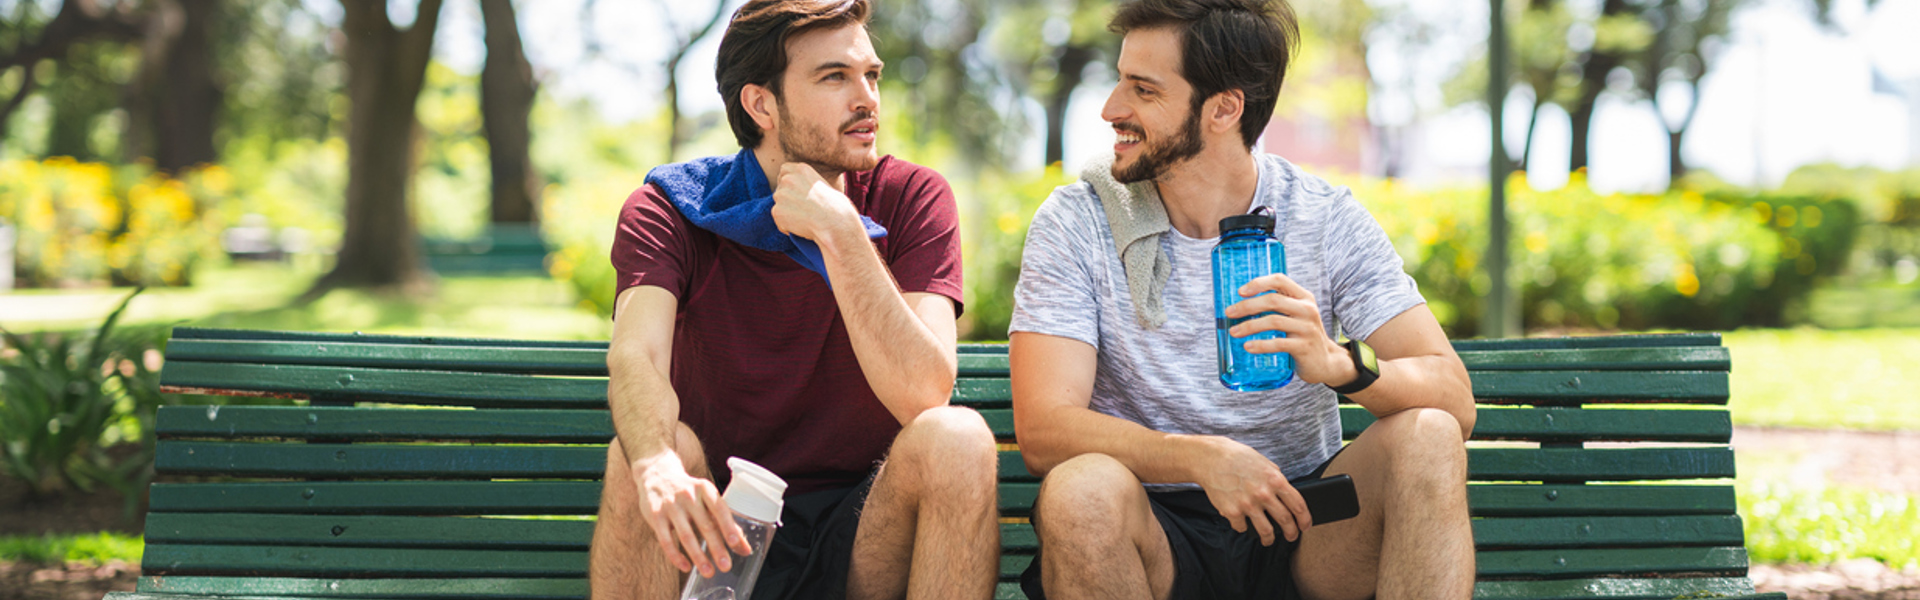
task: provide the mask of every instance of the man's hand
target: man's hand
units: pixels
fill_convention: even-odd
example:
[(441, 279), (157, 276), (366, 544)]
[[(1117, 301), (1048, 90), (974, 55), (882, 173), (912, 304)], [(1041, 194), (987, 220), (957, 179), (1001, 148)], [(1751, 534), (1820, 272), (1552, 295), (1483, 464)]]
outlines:
[(683, 573), (697, 567), (702, 575), (712, 576), (715, 570), (728, 571), (731, 567), (731, 557), (727, 551), (729, 547), (737, 554), (747, 555), (752, 551), (712, 481), (689, 475), (679, 457), (671, 451), (664, 451), (654, 456), (634, 461), (631, 467), (640, 492), (643, 511), (663, 551), (673, 565)]
[(813, 167), (804, 163), (788, 162), (782, 165), (773, 196), (775, 203), (771, 215), (780, 231), (820, 243), (837, 228), (860, 227), (859, 214), (847, 197), (823, 179)]
[(1245, 342), (1246, 351), (1254, 353), (1288, 353), (1294, 357), (1296, 374), (1303, 381), (1337, 386), (1352, 382), (1358, 375), (1347, 352), (1326, 333), (1317, 304), (1312, 294), (1284, 274), (1271, 274), (1253, 280), (1239, 289), (1238, 294), (1247, 298), (1228, 307), (1224, 313), (1230, 320), (1265, 313), (1269, 314), (1240, 323), (1229, 329), (1230, 336), (1242, 338), (1266, 331), (1285, 332), (1287, 337), (1268, 340), (1250, 340)]
[(1274, 523), (1278, 524), (1287, 541), (1297, 540), (1302, 532), (1311, 527), (1312, 519), (1302, 496), (1293, 488), (1279, 468), (1255, 450), (1241, 443), (1222, 437), (1203, 437), (1207, 447), (1215, 452), (1215, 459), (1206, 462), (1198, 481), (1216, 510), (1230, 522), (1235, 531), (1246, 532), (1249, 522), (1259, 534), (1263, 545), (1271, 545), (1275, 540)]

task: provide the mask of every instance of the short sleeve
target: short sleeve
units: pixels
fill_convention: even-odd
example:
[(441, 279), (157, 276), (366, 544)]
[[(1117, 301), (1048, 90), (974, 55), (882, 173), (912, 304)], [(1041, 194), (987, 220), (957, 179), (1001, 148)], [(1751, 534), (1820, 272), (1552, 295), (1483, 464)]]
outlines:
[(958, 216), (955, 199), (948, 182), (935, 171), (917, 165), (900, 171), (889, 187), (898, 186), (902, 210), (895, 212), (895, 222), (883, 224), (888, 227), (887, 263), (902, 292), (923, 292), (945, 296), (954, 302), (957, 316), (963, 312), (961, 242), (958, 232)]
[(1404, 263), (1393, 247), (1390, 239), (1375, 219), (1345, 188), (1341, 188), (1332, 208), (1325, 239), (1330, 289), (1333, 295), (1333, 310), (1343, 332), (1348, 338), (1365, 340), (1382, 325), (1409, 309), (1425, 303), (1414, 280), (1404, 269)]
[(616, 272), (616, 296), (634, 286), (649, 285), (663, 288), (685, 300), (691, 252), (687, 233), (691, 226), (665, 196), (655, 186), (647, 185), (637, 190), (628, 198), (619, 215), (610, 258)]
[(1019, 278), (1014, 293), (1014, 308), (1008, 332), (1030, 332), (1074, 339), (1099, 348), (1099, 301), (1094, 274), (1097, 267), (1109, 254), (1100, 248), (1100, 225), (1075, 207), (1085, 199), (1076, 197), (1078, 192), (1093, 193), (1081, 184), (1058, 187), (1036, 212), (1025, 241)]

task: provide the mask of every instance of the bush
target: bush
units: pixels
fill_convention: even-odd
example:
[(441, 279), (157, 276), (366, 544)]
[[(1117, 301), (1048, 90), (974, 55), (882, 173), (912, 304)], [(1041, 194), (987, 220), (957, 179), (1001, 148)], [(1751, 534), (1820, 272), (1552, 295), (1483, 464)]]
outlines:
[(977, 341), (1007, 339), (1013, 305), (1013, 291), (1018, 279), (1025, 239), (1033, 217), (1039, 206), (1057, 187), (1074, 183), (1078, 177), (1064, 173), (1059, 164), (1041, 171), (1018, 175), (984, 176), (977, 186), (968, 188), (955, 181), (956, 197), (961, 198), (965, 312), (962, 316), (961, 339)]
[[(1657, 195), (1594, 193), (1577, 174), (1564, 189), (1547, 191), (1532, 190), (1518, 174), (1509, 184), (1511, 278), (1520, 289), (1526, 328), (1650, 329), (1655, 328), (1715, 329), (1781, 324), (1819, 280), (1843, 269), (1859, 222), (1849, 203), (1836, 201), (1675, 191)], [(1382, 224), (1444, 327), (1455, 337), (1475, 334), (1491, 282), (1482, 265), (1488, 238), (1485, 189), (1464, 188), (1418, 191), (1382, 179), (1352, 182), (1355, 195)]]
[(570, 284), (582, 307), (611, 318), (615, 301), (616, 273), (609, 259), (620, 209), (639, 184), (618, 178), (600, 178), (591, 183), (562, 186), (550, 184), (542, 195), (542, 227), (553, 250), (548, 263), (550, 276)]
[(151, 474), (152, 444), (145, 442), (134, 456), (111, 456), (106, 450), (120, 441), (142, 441), (151, 436), (153, 413), (163, 401), (158, 389), (159, 346), (167, 331), (163, 328), (122, 329), (116, 328), (130, 301), (141, 292), (135, 289), (94, 331), (20, 334), (0, 329), (8, 347), (0, 353), (0, 431), (6, 441), (0, 445), (0, 469), (25, 483), (33, 497), (46, 497), (64, 486), (90, 492), (101, 483), (120, 492), (131, 504)]
[(213, 214), (213, 202), (224, 192), (224, 171), (212, 166), (177, 179), (158, 174), (143, 165), (115, 166), (98, 163), (81, 163), (63, 156), (40, 161), (7, 161), (0, 164), (0, 216), (17, 224), (16, 255), (17, 286), (28, 287), (107, 283), (146, 285), (187, 285), (193, 268), (202, 258), (216, 253), (219, 228)]

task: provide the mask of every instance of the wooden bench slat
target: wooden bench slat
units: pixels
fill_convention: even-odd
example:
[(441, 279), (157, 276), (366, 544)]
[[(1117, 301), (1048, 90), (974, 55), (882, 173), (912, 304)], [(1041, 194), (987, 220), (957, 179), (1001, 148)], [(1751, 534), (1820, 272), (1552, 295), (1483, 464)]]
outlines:
[[(228, 512), (334, 515), (596, 515), (602, 486), (599, 481), (327, 481), (315, 482), (155, 483), (150, 489), (150, 514)], [(1005, 483), (999, 487), (1002, 516), (1026, 516), (1038, 491), (1038, 483)]]
[(291, 394), (301, 397), (503, 408), (606, 408), (607, 381), (603, 378), (538, 377), (525, 375), (337, 367), (233, 363), (183, 362), (168, 364), (161, 374), (161, 386), (171, 388), (253, 391)]
[(429, 548), (478, 549), (587, 550), (595, 522), (580, 520), (542, 520), (496, 518), (254, 514), (238, 513), (152, 513), (146, 522), (145, 537), (146, 543)]
[(165, 355), (169, 362), (208, 362), (362, 367), (493, 373), (546, 374), (607, 377), (605, 348), (564, 348), (353, 343), (349, 342), (310, 342), (184, 339), (170, 342)]
[(1740, 517), (1733, 515), (1702, 516), (1622, 517), (1484, 518), (1473, 520), (1475, 546), (1482, 549), (1679, 546), (1739, 546), (1745, 542)]
[(1733, 487), (1726, 485), (1543, 485), (1521, 484), (1474, 484), (1468, 486), (1469, 506), (1475, 517), (1579, 515), (1615, 516), (1642, 515), (1734, 515), (1737, 507)]
[(217, 596), (239, 598), (291, 597), (298, 598), (416, 598), (518, 598), (558, 600), (583, 599), (587, 596), (587, 580), (583, 578), (509, 578), (487, 577), (444, 579), (291, 578), (287, 577), (150, 576), (139, 578), (135, 593), (110, 593), (107, 600), (184, 600), (197, 596)]
[(497, 338), (482, 338), (298, 331), (184, 327), (174, 327), (171, 339), (326, 342), (331, 343), (343, 342), (352, 343), (498, 347), (515, 348), (577, 348), (607, 350), (608, 344), (604, 341), (539, 340)]
[(156, 471), (167, 474), (254, 477), (399, 478), (416, 477), (439, 478), (472, 478), (598, 479), (604, 475), (607, 454), (604, 446), (503, 446), (355, 444), (273, 444), (228, 442), (173, 441), (159, 444), (155, 461)]
[[(1728, 478), (1735, 476), (1732, 450), (1724, 447), (1670, 447), (1666, 448), (1468, 448), (1469, 479), (1475, 481), (1623, 481)], [(1001, 451), (999, 475), (1003, 481), (1035, 481), (1016, 451)]]
[[(1737, 546), (1727, 547), (1681, 547), (1478, 551), (1476, 557), (1479, 577), (1483, 580), (1502, 578), (1556, 578), (1589, 577), (1612, 574), (1637, 575), (1685, 574), (1744, 575), (1748, 564), (1746, 550)], [(1006, 553), (1001, 557), (1001, 580), (1015, 580), (1031, 561), (1033, 555), (1024, 553)]]
[[(546, 377), (498, 373), (473, 373), (352, 367), (190, 361), (169, 364), (162, 374), (161, 384), (169, 388), (265, 392), (353, 400), (503, 408), (605, 408), (606, 380), (598, 377)], [(1472, 374), (1475, 397), (1490, 403), (1587, 403), (1640, 402), (1724, 404), (1728, 395), (1727, 373), (1710, 371), (1484, 371)], [(1004, 378), (964, 378), (957, 381), (951, 398), (957, 403), (986, 408), (1010, 406), (1010, 381)]]
[[(1666, 409), (1618, 409), (1512, 408), (1483, 406), (1478, 409), (1472, 440), (1484, 441), (1498, 440), (1551, 442), (1640, 441), (1725, 443), (1730, 440), (1732, 426), (1729, 412), (1723, 409), (1684, 410)], [(1341, 405), (1343, 437), (1350, 440), (1377, 420), (1360, 406)]]
[[(1658, 348), (1632, 347), (1623, 348), (1609, 347), (1589, 348), (1460, 350), (1459, 355), (1467, 369), (1472, 373), (1483, 371), (1551, 371), (1555, 370), (1596, 371), (1636, 370), (1641, 371), (1679, 370), (1686, 371), (1725, 371), (1731, 368), (1730, 351), (1721, 346), (1675, 346)], [(964, 377), (1009, 377), (1009, 368), (1007, 356), (1003, 347), (959, 354), (960, 373)]]
[[(213, 595), (240, 598), (294, 597), (331, 598), (536, 598), (556, 600), (586, 597), (586, 579), (502, 578), (416, 579), (322, 579), (174, 576), (140, 578), (137, 592), (110, 592), (107, 600), (184, 600), (191, 595)], [(1755, 594), (1751, 582), (1738, 577), (1702, 578), (1610, 578), (1528, 581), (1489, 581), (1476, 583), (1473, 597), (1479, 600), (1578, 600), (1586, 598), (1606, 598), (1610, 600), (1660, 600), (1711, 593), (1718, 600), (1734, 600), (1744, 598), (1785, 598), (1785, 594)], [(997, 583), (995, 599), (1023, 600), (1016, 582)]]
[(1721, 346), (1721, 336), (1717, 333), (1670, 333), (1666, 334), (1641, 334), (1543, 338), (1485, 339), (1453, 340), (1452, 345), (1460, 352), (1483, 350), (1519, 350), (1597, 348), (1649, 348), (1691, 346)]
[(607, 410), (581, 409), (484, 409), (470, 410), (275, 406), (177, 406), (159, 408), (154, 430), (160, 438), (247, 438), (328, 439), (358, 441), (381, 440), (461, 440), (503, 442), (534, 442), (606, 444), (614, 436)]
[[(358, 441), (377, 440), (458, 440), (516, 442), (604, 443), (614, 435), (607, 411), (591, 409), (493, 409), (463, 410), (331, 407), (235, 406), (172, 406), (159, 409), (155, 432), (163, 438), (238, 438), (261, 437), (297, 439), (324, 438)], [(1473, 439), (1560, 442), (1612, 441), (1727, 442), (1733, 428), (1727, 410), (1649, 410), (1645, 409), (1585, 410), (1481, 407)], [(1011, 408), (991, 408), (979, 410), (998, 438), (1011, 441), (1014, 434)], [(1361, 406), (1341, 406), (1343, 433), (1350, 440), (1375, 421)]]
[[(1575, 404), (1646, 403), (1697, 404), (1725, 405), (1728, 396), (1728, 374), (1723, 371), (1482, 371), (1470, 373), (1475, 397), (1485, 404)], [(1010, 380), (1002, 378), (961, 379), (953, 395), (953, 401), (978, 408), (996, 408), (1010, 406), (1011, 394)]]
[(599, 481), (379, 481), (327, 482), (156, 483), (150, 487), (150, 514), (173, 512), (241, 512), (319, 514), (465, 515), (596, 515), (602, 487)]
[(1468, 453), (1469, 479), (1477, 481), (1554, 481), (1558, 480), (1613, 481), (1731, 478), (1736, 474), (1732, 449), (1724, 447), (1690, 447), (1686, 448), (1605, 448), (1601, 449), (1521, 448), (1469, 448)]
[(1704, 593), (1720, 596), (1740, 596), (1754, 594), (1754, 587), (1750, 580), (1737, 577), (1702, 577), (1698, 578), (1610, 578), (1530, 581), (1485, 581), (1476, 583), (1473, 597), (1479, 600), (1577, 600), (1597, 597), (1618, 600), (1663, 600)]
[(1642, 575), (1682, 573), (1745, 575), (1749, 557), (1742, 546), (1723, 547), (1684, 547), (1483, 551), (1477, 553), (1478, 573), (1482, 579), (1511, 578), (1548, 578), (1589, 577), (1613, 574)]
[(144, 549), (143, 573), (158, 575), (246, 575), (293, 577), (340, 576), (363, 577), (585, 577), (588, 553), (584, 551), (404, 549), (160, 544), (148, 543)]

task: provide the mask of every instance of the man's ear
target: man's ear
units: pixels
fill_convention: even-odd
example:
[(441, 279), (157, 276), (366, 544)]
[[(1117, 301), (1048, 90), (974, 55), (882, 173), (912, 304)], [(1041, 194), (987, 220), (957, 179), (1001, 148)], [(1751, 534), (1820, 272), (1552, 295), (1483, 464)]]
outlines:
[(779, 99), (766, 87), (755, 84), (745, 84), (741, 90), (741, 100), (743, 108), (763, 132), (773, 131), (777, 122), (776, 115)]
[(1240, 122), (1244, 117), (1245, 101), (1245, 91), (1237, 89), (1231, 89), (1216, 94), (1205, 103), (1203, 109), (1208, 128), (1218, 132), (1239, 132)]

